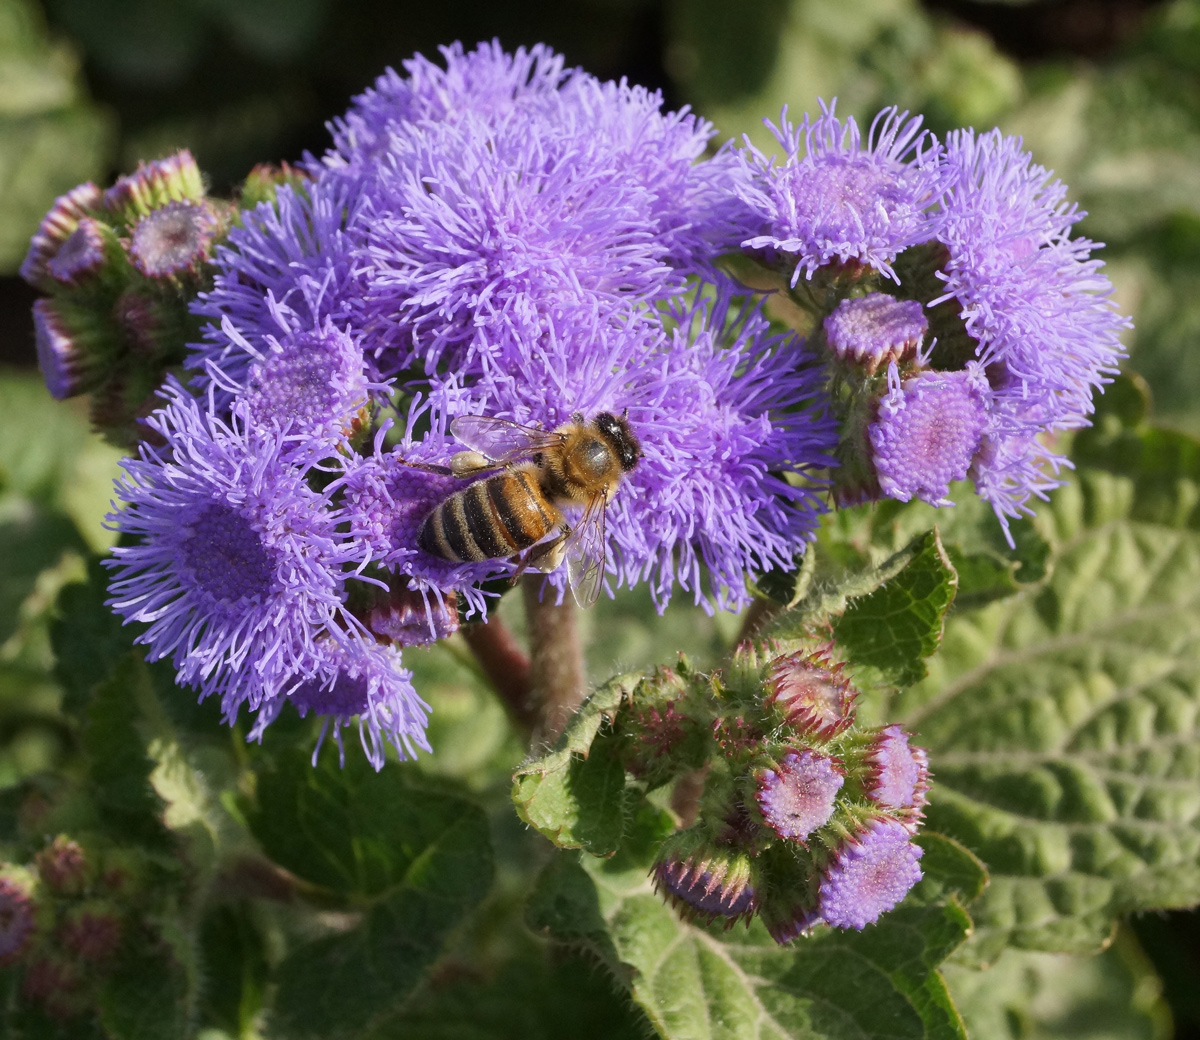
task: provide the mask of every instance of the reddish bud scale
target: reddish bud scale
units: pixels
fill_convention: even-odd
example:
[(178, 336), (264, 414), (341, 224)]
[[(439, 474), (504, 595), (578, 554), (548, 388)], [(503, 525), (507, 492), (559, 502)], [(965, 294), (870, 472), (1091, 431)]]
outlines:
[(94, 902), (72, 908), (59, 926), (57, 934), (63, 948), (85, 960), (99, 963), (108, 959), (119, 949), (124, 929), (122, 918), (110, 904)]
[(761, 728), (747, 721), (742, 714), (731, 717), (721, 717), (714, 720), (712, 724), (713, 736), (722, 752), (728, 757), (734, 757), (751, 753), (760, 747), (766, 736)]
[(854, 703), (858, 694), (843, 672), (843, 664), (832, 662), (826, 649), (811, 653), (799, 652), (777, 658), (771, 665), (768, 680), (771, 691), (764, 700), (765, 706), (781, 715), (785, 724), (798, 734), (818, 740), (829, 741), (844, 731), (855, 721)]

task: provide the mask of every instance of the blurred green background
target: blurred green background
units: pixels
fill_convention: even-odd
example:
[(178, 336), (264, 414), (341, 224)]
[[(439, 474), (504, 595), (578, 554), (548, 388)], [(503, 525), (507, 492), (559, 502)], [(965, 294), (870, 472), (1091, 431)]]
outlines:
[[(386, 66), (442, 43), (497, 37), (508, 47), (545, 41), (600, 77), (624, 77), (662, 90), (670, 107), (691, 104), (716, 123), (723, 138), (746, 133), (765, 147), (762, 118), (815, 109), (817, 97), (839, 97), (839, 112), (865, 118), (892, 102), (923, 113), (935, 132), (968, 125), (1022, 134), (1038, 159), (1070, 185), (1072, 199), (1089, 212), (1079, 232), (1108, 245), (1104, 254), (1122, 309), (1134, 315), (1129, 364), (1149, 380), (1159, 419), (1200, 434), (1200, 364), (1190, 356), (1200, 336), (1200, 0), (924, 0), (591, 0), (422, 4), (365, 0), (0, 0), (0, 546), (0, 787), (56, 763), (69, 753), (45, 628), (58, 587), (82, 576), (85, 556), (109, 544), (101, 524), (118, 455), (89, 436), (82, 411), (50, 402), (36, 376), (29, 310), (34, 295), (15, 275), (31, 234), (54, 197), (84, 179), (101, 181), (182, 146), (193, 150), (217, 194), (228, 192), (256, 162), (288, 160), (326, 147), (325, 123)], [(1140, 918), (1103, 957), (1083, 967), (1069, 959), (1011, 952), (994, 972), (949, 979), (977, 1038), (1003, 1037), (1200, 1038), (1200, 924), (1193, 914)], [(428, 768), (467, 776), (487, 758), (512, 758), (496, 707), (443, 661), (413, 656), (446, 737), (443, 753)], [(592, 658), (606, 675), (612, 662), (647, 665), (656, 655), (644, 623), (650, 604), (625, 600), (596, 610)], [(666, 623), (700, 655), (729, 637), (733, 618), (701, 623), (684, 607)]]

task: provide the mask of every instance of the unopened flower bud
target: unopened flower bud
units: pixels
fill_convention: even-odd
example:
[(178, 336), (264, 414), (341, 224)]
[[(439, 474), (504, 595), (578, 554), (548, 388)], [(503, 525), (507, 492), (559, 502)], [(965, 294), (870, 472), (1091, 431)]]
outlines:
[(88, 875), (88, 864), (83, 848), (75, 841), (60, 833), (46, 848), (36, 854), (35, 863), (39, 876), (50, 892), (62, 896), (80, 896), (87, 887)]
[(84, 974), (79, 966), (60, 951), (52, 950), (36, 957), (25, 971), (22, 987), (22, 996), (28, 1002), (41, 1005), (49, 1016), (56, 1019), (65, 1020), (75, 1017), (87, 1007), (87, 994)]
[(908, 734), (898, 725), (889, 725), (880, 731), (867, 756), (871, 771), (866, 786), (867, 796), (880, 805), (888, 808), (920, 810), (926, 803), (929, 781), (928, 758), (924, 749), (910, 746)]
[(74, 286), (80, 285), (99, 272), (106, 259), (106, 246), (105, 227), (99, 221), (85, 216), (46, 265), (48, 273), (57, 281), (65, 285)]
[(48, 266), (85, 217), (101, 203), (102, 193), (95, 184), (88, 182), (78, 186), (57, 199), (42, 221), (38, 231), (32, 237), (29, 250), (20, 268), (20, 274), (29, 284), (50, 291), (57, 285), (56, 280), (50, 273)]
[(859, 833), (839, 845), (826, 868), (819, 890), (819, 909), (823, 920), (836, 927), (862, 929), (896, 906), (923, 876), (918, 863), (924, 851), (912, 842), (910, 833), (900, 822), (885, 818), (877, 818), (868, 823)]
[(205, 194), (202, 175), (189, 151), (183, 150), (164, 159), (140, 164), (134, 173), (119, 178), (114, 185), (103, 193), (102, 202), (104, 208), (130, 226), (154, 210), (174, 202), (201, 202)]
[(8, 966), (16, 962), (29, 947), (36, 927), (35, 908), (33, 893), (36, 882), (32, 874), (21, 868), (6, 866), (0, 873), (0, 966)]
[(90, 311), (60, 298), (36, 300), (32, 306), (38, 363), (51, 396), (61, 400), (92, 390), (102, 382), (113, 362), (114, 346), (111, 334)]
[(919, 301), (903, 300), (881, 293), (870, 293), (865, 296), (843, 300), (824, 321), (826, 339), (832, 351), (842, 360), (862, 366), (868, 375), (873, 375), (882, 365), (914, 357), (918, 354), (929, 326)]
[(765, 701), (766, 706), (782, 714), (785, 723), (798, 734), (828, 741), (844, 731), (855, 720), (854, 703), (858, 693), (844, 674), (842, 664), (833, 662), (823, 651), (813, 652), (799, 652), (779, 657), (772, 662), (768, 680), (770, 692)]
[(169, 364), (181, 359), (186, 335), (183, 304), (147, 291), (144, 286), (130, 288), (120, 295), (113, 306), (112, 318), (130, 352), (143, 361), (164, 361)]
[(432, 592), (426, 597), (419, 591), (404, 587), (389, 590), (376, 600), (366, 616), (365, 623), (375, 637), (386, 639), (400, 646), (422, 645), (447, 638), (459, 629), (456, 593), (452, 591), (442, 593), (440, 601)]
[(133, 228), (130, 240), (129, 253), (135, 267), (146, 277), (158, 280), (174, 279), (199, 273), (204, 262), (211, 256), (213, 243), (220, 230), (220, 223), (208, 203), (176, 201), (153, 210), (142, 217)]
[(883, 495), (906, 502), (915, 496), (935, 506), (952, 504), (948, 498), (950, 482), (965, 478), (988, 424), (990, 389), (980, 365), (971, 362), (965, 370), (954, 372), (925, 371), (901, 383), (894, 368), (889, 375), (889, 392), (880, 400), (877, 417), (868, 430), (873, 463)]
[(653, 870), (656, 889), (663, 893), (686, 918), (711, 921), (722, 917), (730, 925), (753, 915), (756, 907), (756, 892), (752, 880), (752, 864), (746, 854), (730, 848), (713, 847), (697, 851), (688, 857), (680, 858), (666, 850), (672, 845), (668, 842)]
[(757, 786), (756, 800), (766, 824), (782, 838), (804, 842), (812, 832), (825, 825), (833, 815), (836, 795), (843, 785), (844, 778), (833, 760), (810, 750), (790, 751), (783, 756), (776, 769), (763, 768), (756, 775)]
[(251, 209), (263, 202), (275, 202), (279, 188), (286, 185), (298, 188), (306, 184), (310, 179), (304, 171), (283, 162), (279, 167), (269, 164), (260, 164), (255, 166), (246, 178), (241, 190), (240, 205), (245, 209)]

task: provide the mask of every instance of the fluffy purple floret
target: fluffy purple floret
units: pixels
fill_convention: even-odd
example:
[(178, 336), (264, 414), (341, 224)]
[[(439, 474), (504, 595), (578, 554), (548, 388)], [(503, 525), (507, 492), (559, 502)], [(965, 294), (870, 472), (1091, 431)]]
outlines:
[(787, 121), (785, 109), (779, 127), (766, 123), (786, 153), (780, 164), (748, 143), (742, 154), (751, 178), (738, 192), (764, 225), (764, 232), (742, 242), (744, 248), (777, 250), (797, 257), (793, 282), (828, 263), (855, 261), (895, 277), (891, 264), (902, 250), (929, 238), (937, 220), (932, 211), (944, 188), (945, 178), (937, 163), (939, 151), (936, 141), (920, 130), (922, 119), (888, 107), (875, 117), (864, 141), (855, 119), (836, 118), (835, 105), (821, 104), (821, 116), (793, 125)]
[(806, 750), (801, 752), (789, 752), (781, 759), (778, 770), (764, 769), (758, 777), (757, 803), (768, 825), (782, 837), (803, 842), (812, 832), (825, 825), (833, 814), (835, 797), (845, 781), (830, 758)]
[(870, 293), (865, 296), (843, 300), (823, 322), (827, 344), (840, 359), (861, 363), (871, 375), (882, 365), (909, 357), (915, 357), (920, 350), (928, 327), (922, 304), (918, 301), (897, 299), (884, 293)]
[(872, 748), (869, 757), (874, 773), (869, 785), (868, 796), (876, 802), (889, 808), (920, 808), (925, 804), (928, 785), (928, 757), (923, 748), (910, 747), (908, 734), (898, 725), (889, 725), (881, 731)]
[(585, 300), (554, 317), (541, 334), (514, 335), (495, 345), (487, 372), (471, 390), (444, 404), (436, 391), (434, 409), (450, 415), (471, 411), (553, 429), (579, 411), (589, 418), (602, 411), (625, 415), (644, 455), (617, 487), (607, 509), (609, 571), (621, 585), (647, 581), (658, 604), (664, 607), (676, 582), (706, 606), (706, 592), (720, 608), (745, 603), (745, 572), (794, 567), (794, 554), (813, 534), (822, 505), (818, 486), (794, 487), (777, 474), (785, 470), (806, 471), (829, 465), (836, 430), (820, 399), (821, 375), (803, 343), (792, 336), (772, 336), (759, 309), (735, 305), (726, 291), (671, 310), (670, 328), (633, 314), (616, 336), (601, 308), (589, 313)]
[(885, 912), (895, 907), (922, 877), (919, 861), (924, 851), (912, 842), (908, 830), (898, 821), (877, 818), (853, 839), (845, 842), (839, 847), (822, 880), (819, 893), (819, 910), (824, 920), (835, 927), (861, 929), (874, 922)]
[(889, 376), (890, 391), (879, 402), (878, 414), (868, 430), (874, 465), (883, 494), (904, 502), (915, 496), (935, 506), (949, 505), (949, 484), (966, 476), (989, 423), (990, 389), (979, 365), (973, 363), (963, 372), (923, 372), (901, 383), (893, 368)]
[(1036, 434), (1086, 426), (1093, 392), (1114, 372), (1123, 353), (1118, 336), (1129, 324), (1111, 301), (1112, 285), (1101, 272), (1102, 262), (1089, 256), (1096, 243), (1070, 236), (1070, 229), (1084, 214), (1066, 201), (1066, 187), (1022, 149), (1021, 141), (993, 131), (987, 134), (959, 131), (948, 135), (944, 165), (953, 178), (943, 204), (944, 218), (937, 235), (950, 252), (943, 276), (947, 299), (954, 298), (996, 392), (992, 409), (997, 442), (991, 459), (978, 462), (976, 482), (981, 496), (991, 502), (1003, 519), (1026, 511), (1026, 499), (1058, 484), (1048, 471), (1046, 450), (1033, 439)]
[(425, 733), (430, 708), (413, 689), (411, 673), (402, 666), (400, 651), (364, 640), (349, 644), (326, 641), (317, 646), (317, 672), (262, 707), (249, 739), (261, 739), (264, 730), (288, 702), (304, 717), (310, 711), (327, 719), (313, 756), (314, 765), (330, 725), (344, 763), (341, 729), (355, 716), (358, 720), (360, 743), (369, 761), (378, 770), (385, 764), (386, 745), (390, 743), (402, 760), (415, 758), (418, 750), (431, 751)]
[(245, 387), (251, 364), (272, 352), (272, 341), (290, 333), (301, 335), (326, 327), (327, 320), (344, 329), (351, 302), (364, 291), (346, 224), (354, 220), (363, 200), (351, 182), (313, 183), (300, 192), (287, 185), (279, 188), (275, 204), (265, 203), (242, 214), (242, 223), (233, 229), (216, 254), (214, 289), (200, 295), (191, 307), (196, 314), (209, 319), (202, 344), (195, 344), (186, 366), (204, 371), (214, 364), (229, 382)]
[(209, 253), (219, 225), (210, 208), (202, 203), (175, 201), (154, 210), (142, 217), (132, 230), (129, 253), (134, 265), (142, 274), (152, 278), (167, 278), (197, 271)]
[(12, 879), (0, 877), (0, 966), (10, 965), (18, 959), (28, 946), (35, 928), (35, 917), (33, 904), (28, 889)]
[(343, 569), (361, 550), (338, 531), (343, 518), (329, 506), (328, 496), (309, 489), (302, 464), (284, 464), (290, 441), (273, 430), (248, 429), (241, 418), (227, 424), (205, 411), (175, 383), (165, 391), (166, 405), (147, 422), (167, 443), (161, 451), (143, 447), (140, 459), (128, 459), (116, 489), (123, 508), (108, 517), (115, 530), (140, 537), (140, 543), (113, 549), (110, 606), (127, 621), (147, 624), (135, 641), (149, 645), (149, 659), (172, 658), (179, 682), (198, 687), (202, 697), (218, 694), (230, 719), (243, 701), (253, 708), (298, 676), (311, 673), (318, 638), (342, 632), (346, 620), (342, 604)]

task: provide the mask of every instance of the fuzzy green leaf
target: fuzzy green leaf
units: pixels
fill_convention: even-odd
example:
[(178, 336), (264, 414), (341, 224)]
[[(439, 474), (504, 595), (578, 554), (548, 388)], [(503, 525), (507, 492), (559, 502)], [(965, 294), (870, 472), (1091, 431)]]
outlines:
[(1186, 528), (1138, 518), (1137, 484), (1130, 478), (1088, 470), (1060, 491), (1038, 520), (1056, 550), (1047, 582), (980, 609), (954, 614), (927, 680), (894, 699), (889, 714), (904, 720), (928, 749), (935, 779), (928, 816), (930, 827), (960, 840), (987, 863), (992, 883), (970, 910), (977, 927), (965, 959), (988, 964), (1008, 945), (1035, 950), (1078, 952), (1097, 950), (1109, 939), (1118, 916), (1132, 910), (1189, 906), (1200, 900), (1200, 763), (1195, 754), (1200, 724), (1200, 535)]
[(439, 954), (450, 932), (490, 889), (493, 870), (487, 819), (481, 809), (463, 798), (423, 788), (410, 782), (410, 771), (393, 763), (377, 774), (357, 755), (341, 770), (329, 753), (313, 768), (306, 753), (295, 749), (259, 773), (256, 800), (246, 811), (251, 829), (271, 856), (302, 879), (344, 895), (353, 909), (337, 932), (295, 948), (278, 967), (276, 1015), (284, 1035), (302, 1037), (357, 1036), (373, 1022), (394, 1014)]
[(196, 974), (183, 961), (185, 944), (160, 941), (152, 944), (139, 937), (139, 941), (128, 943), (101, 988), (98, 1004), (99, 1018), (106, 1034), (112, 1040), (174, 1040), (190, 1035), (197, 989)]
[(917, 538), (909, 548), (912, 556), (896, 576), (868, 594), (852, 601), (833, 627), (836, 643), (852, 664), (870, 666), (888, 683), (905, 686), (920, 680), (926, 673), (925, 659), (934, 653), (940, 644), (946, 612), (953, 601), (957, 585), (957, 576), (947, 557), (936, 528)]
[(596, 855), (609, 855), (618, 848), (625, 825), (626, 805), (624, 769), (607, 725), (636, 684), (636, 677), (618, 676), (597, 690), (572, 718), (553, 752), (524, 765), (515, 775), (512, 796), (520, 818), (562, 848), (584, 848)]
[(633, 995), (661, 1035), (671, 1040), (729, 1038), (935, 1038), (962, 1040), (965, 1033), (936, 967), (965, 939), (971, 921), (955, 903), (924, 905), (905, 903), (864, 933), (826, 930), (786, 948), (777, 945), (757, 920), (748, 931), (697, 927), (684, 923), (653, 889), (648, 874), (654, 844), (669, 823), (655, 810), (645, 807), (623, 849), (608, 861), (585, 855), (550, 865), (531, 901), (528, 916), (530, 925), (561, 941), (583, 945), (629, 983)]

